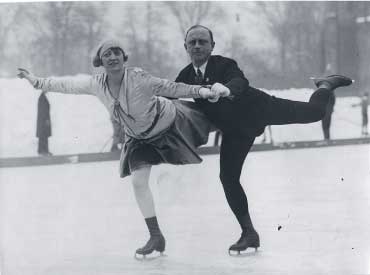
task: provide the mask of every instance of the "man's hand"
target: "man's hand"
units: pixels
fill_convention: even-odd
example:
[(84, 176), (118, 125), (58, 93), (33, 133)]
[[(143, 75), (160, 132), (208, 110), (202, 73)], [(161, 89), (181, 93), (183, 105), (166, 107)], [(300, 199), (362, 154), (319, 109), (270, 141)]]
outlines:
[(201, 98), (206, 99), (211, 102), (213, 103), (218, 101), (219, 97), (217, 94), (217, 93), (206, 87), (201, 87), (199, 90), (199, 94)]
[(213, 84), (211, 88), (211, 91), (215, 92), (218, 97), (226, 97), (230, 96), (230, 89), (227, 87), (217, 82)]

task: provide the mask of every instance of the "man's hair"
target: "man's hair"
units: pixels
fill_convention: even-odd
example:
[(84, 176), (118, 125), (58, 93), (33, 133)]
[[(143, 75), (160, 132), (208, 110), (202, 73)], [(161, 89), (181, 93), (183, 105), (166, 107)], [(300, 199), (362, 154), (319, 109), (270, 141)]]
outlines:
[(202, 25), (198, 24), (191, 26), (187, 31), (185, 37), (184, 41), (185, 39), (185, 43), (189, 32), (194, 29), (196, 28), (200, 28), (198, 27), (206, 29), (209, 33), (211, 40), (212, 44), (214, 42), (213, 38), (213, 34), (211, 30), (208, 28)]

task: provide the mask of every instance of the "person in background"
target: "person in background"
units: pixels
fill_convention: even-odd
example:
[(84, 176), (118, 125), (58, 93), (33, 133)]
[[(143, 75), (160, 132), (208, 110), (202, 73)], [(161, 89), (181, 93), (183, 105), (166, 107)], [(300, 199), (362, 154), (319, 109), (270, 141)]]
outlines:
[(361, 105), (362, 123), (362, 130), (361, 132), (362, 136), (368, 136), (368, 113), (369, 99), (369, 95), (367, 92), (363, 94), (361, 98)]
[(367, 136), (369, 135), (368, 130), (368, 107), (370, 102), (369, 101), (368, 93), (366, 92), (364, 92), (361, 97), (360, 100), (360, 102), (355, 104), (352, 104), (352, 107), (355, 107), (360, 106), (361, 108), (361, 116), (362, 120), (361, 131), (361, 136)]
[(324, 140), (330, 140), (330, 131), (332, 116), (333, 111), (334, 113), (334, 106), (336, 101), (335, 94), (333, 93), (331, 93), (326, 109), (326, 112), (324, 117), (321, 122), (322, 126), (323, 133), (324, 137)]
[[(269, 132), (270, 142), (268, 143), (272, 144), (274, 143), (273, 141), (272, 130), (271, 125), (268, 125), (267, 127)], [(263, 134), (263, 137), (261, 143), (266, 143), (267, 141), (267, 137), (266, 128)]]
[(43, 90), (40, 95), (38, 99), (37, 114), (37, 123), (36, 136), (38, 139), (38, 149), (37, 151), (39, 155), (43, 156), (47, 156), (52, 155), (49, 151), (49, 147), (48, 140), (52, 133), (51, 128), (50, 109), (50, 105), (48, 100), (46, 96), (46, 92)]
[(222, 138), (222, 132), (218, 130), (215, 131), (214, 146), (220, 146), (220, 142)]

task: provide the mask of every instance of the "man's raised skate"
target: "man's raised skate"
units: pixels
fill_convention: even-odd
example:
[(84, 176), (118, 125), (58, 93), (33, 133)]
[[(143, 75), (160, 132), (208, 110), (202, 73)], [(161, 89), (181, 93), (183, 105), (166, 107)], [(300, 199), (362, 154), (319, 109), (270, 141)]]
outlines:
[(351, 84), (355, 81), (350, 78), (345, 76), (339, 75), (329, 75), (331, 76), (321, 77), (313, 77), (309, 78), (312, 79), (317, 88), (325, 87), (331, 90), (335, 90), (337, 88), (351, 85)]

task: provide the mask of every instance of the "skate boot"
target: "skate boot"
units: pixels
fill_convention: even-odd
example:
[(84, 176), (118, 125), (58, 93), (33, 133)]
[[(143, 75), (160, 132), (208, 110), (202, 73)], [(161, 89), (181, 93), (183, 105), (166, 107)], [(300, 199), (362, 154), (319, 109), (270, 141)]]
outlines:
[[(162, 256), (165, 249), (165, 239), (159, 228), (158, 222), (156, 216), (148, 218), (145, 219), (150, 235), (150, 238), (148, 242), (143, 247), (136, 250), (135, 254), (135, 258), (139, 260), (141, 260), (146, 259), (146, 255), (148, 255), (156, 251), (160, 252), (161, 257)], [(142, 256), (137, 256), (140, 255)]]
[[(160, 256), (161, 254), (162, 256), (165, 249), (165, 239), (163, 235), (161, 233), (160, 235), (152, 236), (150, 238), (146, 244), (142, 247), (136, 250), (135, 257), (135, 258), (140, 259), (145, 259), (146, 257), (146, 255), (148, 255), (156, 251), (160, 252)], [(139, 256), (137, 255), (141, 255), (143, 257), (142, 258)]]
[(237, 252), (237, 255), (239, 255), (241, 251), (243, 251), (247, 250), (248, 247), (255, 248), (255, 250), (256, 252), (259, 246), (260, 246), (260, 242), (258, 233), (255, 231), (251, 231), (253, 232), (243, 232), (241, 235), (240, 239), (234, 244), (230, 246), (229, 250), (229, 254), (232, 255), (236, 255), (231, 253), (232, 251)]
[(311, 77), (311, 78), (314, 82), (317, 88), (326, 88), (332, 90), (334, 90), (339, 87), (342, 87), (351, 85), (351, 84), (355, 81), (345, 76), (339, 75), (329, 75), (331, 76), (321, 77)]

